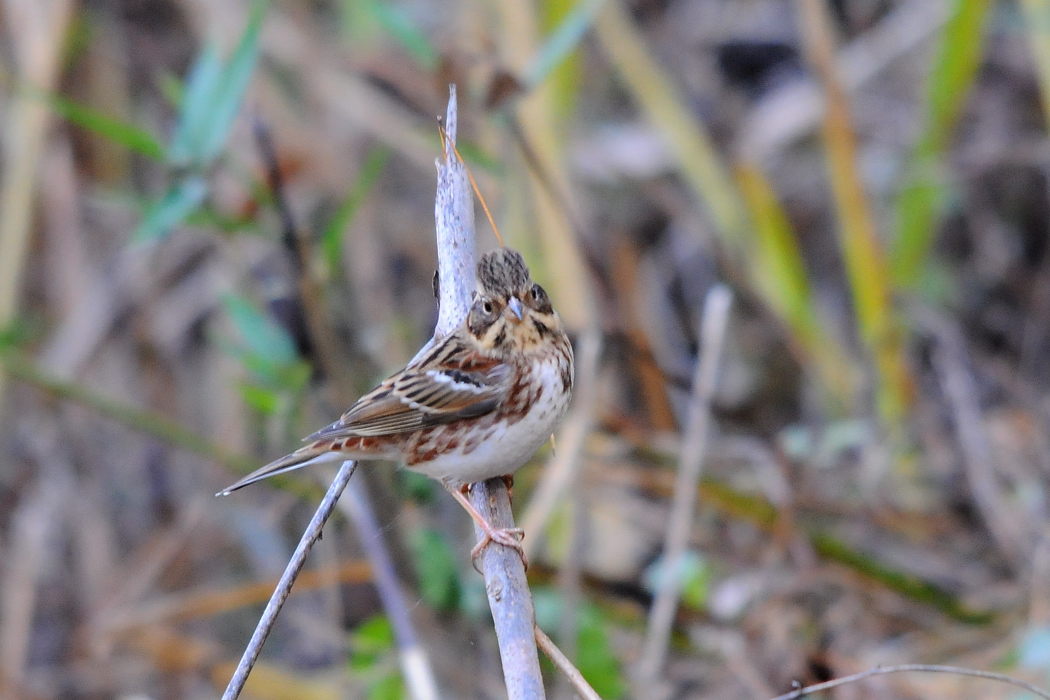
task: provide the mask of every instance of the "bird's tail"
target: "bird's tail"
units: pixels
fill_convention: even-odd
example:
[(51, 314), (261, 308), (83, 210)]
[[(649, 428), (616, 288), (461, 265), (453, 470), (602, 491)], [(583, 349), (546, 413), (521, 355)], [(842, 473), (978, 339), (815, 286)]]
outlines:
[(239, 489), (275, 475), (282, 474), (312, 464), (331, 461), (341, 461), (353, 458), (352, 455), (332, 451), (330, 441), (319, 441), (310, 444), (255, 471), (215, 495), (220, 496), (226, 496)]

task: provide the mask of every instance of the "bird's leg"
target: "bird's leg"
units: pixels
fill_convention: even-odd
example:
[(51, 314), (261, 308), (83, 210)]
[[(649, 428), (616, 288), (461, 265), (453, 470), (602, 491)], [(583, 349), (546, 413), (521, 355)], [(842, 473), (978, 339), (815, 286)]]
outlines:
[(491, 541), (514, 549), (521, 555), (524, 566), (528, 569), (528, 562), (521, 543), (525, 533), (521, 528), (495, 528), (477, 510), (468, 499), (467, 495), (469, 484), (456, 485), (447, 482), (443, 482), (446, 488), (468, 513), (477, 525), (484, 533), (481, 539), (471, 551), (471, 560), (475, 569), (481, 573), (477, 566), (476, 559)]

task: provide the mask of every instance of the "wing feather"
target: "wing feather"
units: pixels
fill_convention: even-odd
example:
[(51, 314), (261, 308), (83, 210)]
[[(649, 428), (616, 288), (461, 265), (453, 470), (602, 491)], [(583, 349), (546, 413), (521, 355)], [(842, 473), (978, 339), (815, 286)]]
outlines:
[(510, 388), (511, 368), (497, 360), (481, 357), (465, 348), (461, 339), (449, 336), (422, 357), (360, 399), (338, 421), (308, 437), (307, 441), (353, 437), (369, 437), (406, 433), (423, 427), (482, 415), (496, 409)]

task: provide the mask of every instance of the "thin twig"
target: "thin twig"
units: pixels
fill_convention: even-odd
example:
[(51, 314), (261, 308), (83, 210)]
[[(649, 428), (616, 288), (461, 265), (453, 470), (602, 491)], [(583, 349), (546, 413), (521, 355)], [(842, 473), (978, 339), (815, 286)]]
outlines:
[[(475, 252), (472, 191), (463, 164), (455, 156), (453, 145), (456, 139), (457, 107), (455, 86), (451, 86), (445, 127), (446, 133), (445, 159), (438, 162), (438, 184), (435, 206), (439, 271), (439, 317), (434, 338), (442, 336), (458, 326), (467, 315), (475, 285)], [(537, 650), (533, 631), (535, 615), (522, 560), (517, 552), (501, 545), (491, 544), (479, 555), (500, 652), (506, 686), (509, 700), (537, 700), (545, 697)], [(496, 528), (514, 527), (507, 486), (501, 478), (472, 485), (470, 496), (473, 505)]]
[(221, 700), (235, 700), (242, 690), (281, 608), (289, 595), (294, 581), (303, 567), (308, 553), (316, 541), (320, 538), (323, 526), (333, 511), (340, 495), (356, 469), (356, 461), (348, 460), (343, 462), (335, 479), (332, 483), (305, 531), (264, 611), (235, 671), (223, 695)]
[(601, 700), (600, 696), (588, 683), (580, 672), (555, 644), (539, 627), (535, 625), (534, 630), (536, 643), (552, 663), (564, 676), (582, 700)]
[(966, 668), (940, 665), (912, 664), (903, 664), (894, 666), (878, 667), (848, 676), (797, 689), (777, 697), (772, 700), (791, 700), (822, 691), (862, 680), (873, 676), (907, 672), (943, 673), (988, 679), (1016, 686), (1043, 698), (1050, 700), (1050, 692), (1036, 686), (1024, 680), (997, 673)]
[(731, 290), (718, 284), (709, 291), (704, 305), (701, 336), (701, 350), (694, 379), (693, 395), (683, 442), (670, 521), (664, 547), (664, 576), (649, 614), (649, 627), (638, 675), (641, 684), (654, 681), (662, 668), (667, 654), (667, 646), (679, 598), (677, 572), (686, 549), (706, 447), (711, 408), (732, 297)]

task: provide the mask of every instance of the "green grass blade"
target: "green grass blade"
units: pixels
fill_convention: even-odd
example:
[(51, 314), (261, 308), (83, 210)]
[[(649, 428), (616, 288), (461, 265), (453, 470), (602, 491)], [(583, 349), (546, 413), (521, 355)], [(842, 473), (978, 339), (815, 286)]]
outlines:
[(46, 98), (48, 104), (54, 112), (69, 122), (102, 136), (132, 151), (157, 161), (163, 161), (165, 154), (163, 146), (153, 134), (143, 128), (108, 115), (95, 109), (58, 95), (51, 95)]
[(322, 253), (328, 269), (333, 270), (338, 268), (341, 256), (341, 244), (343, 235), (355, 217), (357, 212), (381, 174), (390, 156), (390, 150), (384, 146), (375, 146), (368, 155), (356, 181), (324, 229), (321, 240)]
[(202, 132), (208, 120), (208, 114), (222, 76), (223, 68), (218, 48), (214, 43), (208, 43), (202, 50), (184, 85), (179, 118), (170, 146), (168, 155), (171, 163), (177, 165), (188, 165), (198, 160), (202, 139)]
[(438, 66), (440, 58), (437, 51), (428, 38), (412, 20), (404, 10), (381, 0), (375, 0), (368, 3), (368, 8), (382, 29), (386, 32), (405, 48), (412, 57), (424, 68), (428, 70), (433, 70)]
[(248, 23), (238, 45), (229, 63), (223, 71), (213, 97), (213, 101), (204, 124), (200, 149), (200, 161), (206, 164), (217, 157), (225, 144), (253, 74), (257, 61), (262, 24), (269, 2), (265, 0), (256, 0), (253, 4)]
[(172, 186), (164, 196), (149, 206), (132, 238), (132, 244), (145, 244), (164, 237), (201, 205), (207, 193), (207, 184), (204, 178), (199, 176), (192, 176)]
[(839, 404), (846, 405), (854, 390), (854, 373), (847, 351), (829, 335), (819, 318), (802, 255), (789, 221), (764, 173), (756, 166), (745, 162), (737, 167), (737, 180), (751, 214), (755, 229), (755, 246), (752, 258), (755, 274), (751, 277), (761, 296), (786, 325), (799, 350), (813, 364), (824, 385)]
[(732, 254), (741, 255), (752, 244), (751, 225), (745, 208), (731, 176), (714, 146), (708, 131), (687, 106), (688, 102), (652, 55), (623, 5), (618, 2), (607, 2), (596, 17), (595, 28), (601, 45), (614, 67), (650, 122), (659, 130), (685, 179), (707, 210), (721, 238)]
[(904, 351), (902, 330), (893, 308), (888, 265), (859, 167), (857, 138), (853, 129), (850, 104), (838, 74), (835, 58), (832, 20), (824, 0), (800, 0), (797, 4), (808, 62), (819, 77), (825, 94), (825, 112), (822, 128), (823, 143), (830, 187), (833, 195), (837, 218), (837, 233), (851, 292), (856, 323), (877, 372), (877, 401), (880, 414), (895, 435), (902, 426), (911, 404), (912, 385)]
[(289, 334), (266, 314), (257, 308), (253, 302), (239, 295), (227, 294), (222, 299), (224, 307), (239, 335), (247, 351), (265, 364), (277, 368), (292, 365), (298, 360), (298, 353), (294, 342)]
[(949, 20), (944, 26), (929, 80), (926, 125), (911, 158), (906, 179), (896, 203), (898, 230), (894, 239), (890, 260), (892, 279), (900, 286), (915, 287), (921, 278), (936, 231), (937, 218), (941, 208), (944, 184), (941, 172), (944, 151), (975, 78), (982, 55), (984, 36), (992, 3), (988, 0), (954, 0), (954, 7)]
[[(582, 38), (592, 25), (597, 14), (607, 0), (579, 0), (560, 20), (548, 37), (544, 45), (525, 71), (523, 81), (527, 90), (533, 89), (545, 80), (547, 76), (565, 61), (575, 50)], [(553, 0), (547, 6), (558, 4)]]

